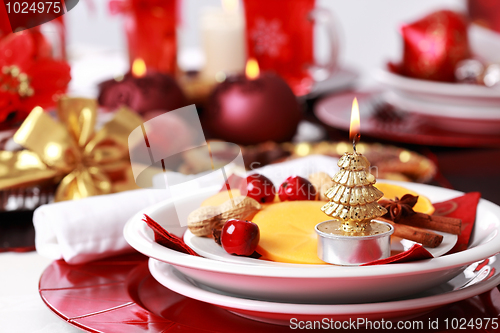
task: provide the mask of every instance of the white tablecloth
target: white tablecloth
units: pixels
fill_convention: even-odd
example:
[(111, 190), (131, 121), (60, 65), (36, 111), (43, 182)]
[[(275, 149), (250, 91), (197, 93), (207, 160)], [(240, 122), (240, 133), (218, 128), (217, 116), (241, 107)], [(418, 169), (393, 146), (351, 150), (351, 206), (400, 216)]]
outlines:
[(35, 252), (27, 253), (0, 253), (0, 332), (13, 333), (69, 333), (82, 332), (81, 330), (72, 326), (56, 315), (45, 305), (40, 296), (38, 290), (38, 282), (41, 275), (44, 270), (52, 261), (39, 255)]

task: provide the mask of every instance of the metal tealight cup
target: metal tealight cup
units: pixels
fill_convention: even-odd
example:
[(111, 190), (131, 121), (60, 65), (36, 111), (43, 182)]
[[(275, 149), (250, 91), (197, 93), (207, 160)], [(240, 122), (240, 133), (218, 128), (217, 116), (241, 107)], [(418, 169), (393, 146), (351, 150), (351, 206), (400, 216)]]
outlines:
[(391, 252), (390, 243), (390, 236), (395, 231), (391, 224), (381, 221), (374, 220), (370, 223), (378, 223), (386, 225), (389, 229), (388, 231), (372, 235), (362, 236), (356, 236), (338, 235), (330, 233), (325, 233), (317, 228), (323, 224), (334, 222), (342, 223), (338, 220), (327, 220), (316, 225), (315, 230), (318, 235), (318, 257), (325, 262), (338, 265), (349, 265), (351, 266), (364, 264), (376, 260), (383, 259), (389, 257)]

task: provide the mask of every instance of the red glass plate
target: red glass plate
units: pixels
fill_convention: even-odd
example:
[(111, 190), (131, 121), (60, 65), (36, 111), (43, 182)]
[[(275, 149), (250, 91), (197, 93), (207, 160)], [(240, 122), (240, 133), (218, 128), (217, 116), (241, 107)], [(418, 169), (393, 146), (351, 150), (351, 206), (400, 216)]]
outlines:
[[(147, 265), (147, 257), (139, 254), (132, 254), (94, 262), (82, 265), (70, 265), (61, 260), (53, 262), (45, 271), (40, 280), (39, 289), (42, 299), (51, 310), (70, 324), (89, 332), (150, 332), (175, 333), (186, 332), (195, 333), (200, 332), (243, 333), (266, 332), (292, 332), (289, 327), (262, 323), (243, 318), (215, 306), (181, 296), (160, 285), (149, 273)], [(496, 288), (491, 291), (464, 301), (454, 303), (411, 321), (422, 321), (424, 328), (418, 332), (446, 332), (445, 319), (448, 318), (448, 331), (451, 327), (452, 318), (468, 320), (472, 318), (498, 318), (500, 311), (500, 294)], [(429, 323), (437, 320), (439, 324), (438, 329), (428, 329)], [(484, 332), (495, 332), (489, 327)]]
[[(451, 147), (500, 147), (500, 134), (481, 134), (481, 126), (486, 125), (476, 120), (468, 122), (469, 133), (460, 132), (449, 130), (454, 126), (451, 118), (404, 112), (387, 106), (377, 98), (377, 92), (367, 92), (351, 91), (323, 98), (315, 107), (314, 113), (323, 123), (333, 128), (349, 131), (352, 100), (357, 97), (360, 105), (361, 127), (361, 134), (379, 139), (411, 144)], [(436, 124), (450, 123), (450, 128), (444, 128)], [(470, 127), (477, 126), (477, 131)]]

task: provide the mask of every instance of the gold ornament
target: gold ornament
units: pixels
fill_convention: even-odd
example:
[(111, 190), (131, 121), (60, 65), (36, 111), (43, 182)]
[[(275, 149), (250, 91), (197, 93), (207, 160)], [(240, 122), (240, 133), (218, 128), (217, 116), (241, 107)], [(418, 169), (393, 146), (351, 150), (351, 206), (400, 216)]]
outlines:
[(19, 67), (14, 65), (12, 66), (3, 66), (1, 71), (3, 76), (0, 75), (0, 90), (7, 92), (16, 93), (21, 97), (31, 97), (34, 93), (34, 89), (30, 85), (30, 79), (27, 74), (20, 71)]
[(39, 107), (34, 108), (14, 136), (14, 141), (27, 149), (18, 152), (0, 151), (0, 190), (18, 188), (49, 183), (59, 183), (55, 196), (55, 201), (68, 200), (138, 188), (133, 179), (128, 153), (128, 137), (131, 131), (142, 124), (141, 118), (133, 112), (123, 108), (118, 111), (112, 120), (103, 125), (101, 129), (95, 131), (97, 112), (97, 102), (91, 99), (77, 98), (60, 98), (57, 113), (59, 121), (55, 120)]
[(373, 186), (376, 181), (375, 177), (369, 173), (370, 162), (362, 155), (355, 151), (352, 153), (345, 153), (339, 160), (337, 165), (341, 168), (332, 179), (334, 185), (325, 192), (324, 194), (329, 201), (320, 209), (326, 214), (335, 218), (342, 222), (341, 229), (346, 232), (355, 234), (367, 231), (370, 227), (370, 221), (385, 214), (387, 209), (378, 204), (378, 200), (383, 196), (383, 193)]

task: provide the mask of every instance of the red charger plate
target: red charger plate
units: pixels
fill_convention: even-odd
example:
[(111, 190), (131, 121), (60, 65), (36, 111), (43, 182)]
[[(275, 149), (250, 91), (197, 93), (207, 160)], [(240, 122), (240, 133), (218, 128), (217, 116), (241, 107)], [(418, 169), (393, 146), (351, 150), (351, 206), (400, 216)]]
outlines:
[[(278, 333), (295, 331), (288, 327), (262, 323), (243, 318), (218, 307), (184, 297), (169, 290), (161, 285), (149, 274), (146, 257), (140, 254), (133, 254), (116, 257), (81, 265), (70, 265), (62, 260), (53, 262), (43, 273), (39, 285), (39, 291), (43, 300), (50, 309), (68, 323), (89, 332), (140, 332), (175, 333), (186, 332), (195, 333), (199, 332), (242, 333), (269, 332)], [(486, 293), (460, 302), (454, 303), (412, 320), (420, 320), (426, 324), (437, 319), (440, 324), (438, 330), (425, 327), (418, 332), (445, 332), (444, 321), (447, 317), (450, 323), (453, 318), (463, 318), (468, 321), (472, 318), (497, 318), (500, 313), (500, 293), (496, 288)], [(482, 332), (495, 332), (489, 329)]]
[[(398, 111), (394, 114), (390, 111), (385, 110), (378, 114), (377, 105), (370, 102), (381, 92), (369, 92), (351, 91), (326, 97), (315, 105), (314, 112), (319, 120), (332, 128), (349, 131), (352, 100), (357, 97), (360, 105), (361, 125), (361, 134), (378, 139), (414, 144), (447, 147), (500, 147), (500, 135), (494, 134), (483, 134), (461, 133), (435, 126), (435, 124), (449, 122), (452, 130), (452, 119), (450, 118)], [(481, 126), (478, 120), (470, 121), (469, 126)], [(482, 133), (478, 129), (476, 133)]]

